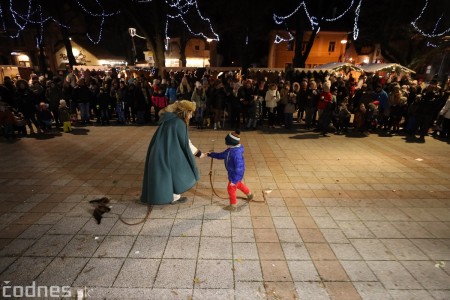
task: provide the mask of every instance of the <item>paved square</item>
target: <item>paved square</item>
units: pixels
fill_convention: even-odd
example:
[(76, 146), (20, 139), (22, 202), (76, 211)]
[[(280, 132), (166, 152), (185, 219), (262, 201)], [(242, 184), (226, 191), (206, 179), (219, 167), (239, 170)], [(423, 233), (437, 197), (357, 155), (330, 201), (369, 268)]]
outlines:
[[(24, 138), (12, 143), (0, 142), (0, 277), (4, 286), (46, 285), (70, 286), (74, 297), (78, 289), (88, 288), (90, 299), (414, 299), (450, 299), (450, 148), (448, 143), (428, 137), (425, 144), (407, 143), (402, 136), (385, 137), (374, 134), (364, 137), (335, 135), (324, 137), (299, 129), (287, 132), (282, 129), (242, 132), (241, 141), (245, 148), (246, 168), (245, 181), (259, 202), (238, 201), (238, 211), (231, 213), (223, 209), (228, 203), (214, 195), (209, 182), (210, 159), (196, 160), (202, 176), (196, 186), (186, 193), (188, 203), (154, 207), (146, 221), (132, 227), (122, 223), (118, 216), (130, 223), (137, 223), (145, 217), (148, 208), (138, 203), (145, 157), (155, 126), (76, 127), (74, 134), (59, 134), (40, 139)], [(224, 149), (223, 139), (227, 131), (189, 129), (192, 142), (202, 150)], [(105, 214), (100, 225), (92, 218), (93, 206), (88, 201), (103, 196), (111, 198), (111, 212)], [(212, 173), (213, 186), (220, 195), (226, 196), (226, 174), (222, 162), (214, 161)]]

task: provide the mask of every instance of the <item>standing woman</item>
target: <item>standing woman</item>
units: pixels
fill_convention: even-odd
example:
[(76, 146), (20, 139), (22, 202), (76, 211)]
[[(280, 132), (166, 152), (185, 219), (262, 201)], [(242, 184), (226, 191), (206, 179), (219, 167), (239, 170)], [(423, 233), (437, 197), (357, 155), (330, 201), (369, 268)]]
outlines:
[(265, 98), (266, 106), (268, 114), (268, 127), (275, 128), (275, 123), (277, 103), (280, 101), (280, 94), (277, 89), (277, 84), (273, 83), (269, 85), (269, 89), (266, 93)]
[(179, 195), (193, 187), (200, 177), (194, 156), (202, 158), (207, 156), (204, 154), (191, 143), (188, 132), (188, 124), (196, 107), (195, 103), (187, 100), (181, 100), (169, 105), (159, 112), (159, 126), (152, 138), (148, 150), (145, 165), (142, 191), (140, 201), (145, 204), (156, 205), (183, 203), (187, 201), (186, 197)]

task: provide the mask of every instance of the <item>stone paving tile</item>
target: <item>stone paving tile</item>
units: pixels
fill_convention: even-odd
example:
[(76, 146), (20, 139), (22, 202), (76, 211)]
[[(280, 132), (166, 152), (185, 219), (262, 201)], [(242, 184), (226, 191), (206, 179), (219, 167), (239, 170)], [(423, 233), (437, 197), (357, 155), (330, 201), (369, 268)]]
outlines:
[(67, 244), (58, 255), (62, 257), (92, 257), (95, 252), (99, 246), (104, 240), (105, 236), (80, 235), (75, 235)]
[[(236, 243), (236, 242), (232, 244), (233, 250), (233, 257), (234, 259), (243, 260), (241, 259), (248, 260), (259, 260), (257, 245), (256, 243)], [(225, 257), (226, 259), (226, 254)]]
[(196, 236), (200, 236), (201, 232), (201, 230), (202, 220), (180, 219), (175, 219), (170, 234), (172, 236), (190, 236), (194, 237)]
[(56, 256), (67, 244), (73, 237), (73, 235), (44, 235), (23, 254), (26, 256), (45, 256), (49, 257)]
[(309, 300), (326, 300), (331, 299), (331, 298), (322, 282), (295, 282), (295, 285), (297, 293), (298, 294), (300, 299)]
[(42, 272), (36, 279), (37, 285), (56, 286), (70, 286), (75, 279), (88, 262), (89, 258), (62, 257), (56, 257)]
[(131, 249), (136, 238), (135, 236), (117, 236), (109, 235), (104, 238), (102, 242), (99, 246), (97, 250), (93, 255), (95, 257), (127, 257)]
[(48, 232), (50, 234), (75, 234), (87, 223), (90, 218), (91, 217), (64, 217), (53, 226)]
[(364, 259), (368, 261), (373, 260), (394, 260), (395, 256), (378, 240), (374, 239), (352, 239), (351, 242), (354, 247)]
[(367, 264), (384, 286), (387, 289), (421, 289), (422, 287), (419, 282), (411, 276), (411, 275), (399, 262), (393, 261), (368, 261)]
[(257, 300), (264, 299), (266, 294), (264, 286), (262, 282), (243, 282), (237, 281), (235, 284), (235, 292), (236, 300)]
[(195, 299), (205, 299), (203, 300), (212, 299), (221, 299), (228, 300), (226, 299), (234, 300), (234, 296), (235, 294), (234, 289), (209, 289), (196, 288), (194, 290), (192, 298)]
[(132, 248), (129, 253), (129, 257), (138, 258), (162, 258), (165, 250), (168, 239), (168, 237), (150, 236), (138, 236), (135, 241)]
[(113, 286), (116, 287), (141, 288), (152, 287), (155, 280), (158, 269), (160, 263), (160, 259), (126, 259), (117, 277), (114, 282)]
[[(215, 288), (226, 289), (233, 288), (234, 284), (233, 275), (233, 263), (229, 260), (199, 260), (197, 264), (197, 268), (195, 276), (195, 283), (196, 287), (203, 288)], [(220, 274), (220, 276), (215, 276), (216, 274)]]
[(419, 281), (421, 285), (425, 287), (425, 289), (430, 290), (441, 290), (445, 289), (449, 290), (449, 296), (450, 294), (450, 275), (445, 272), (444, 269), (435, 266), (432, 261), (401, 261), (402, 265), (410, 272), (415, 279)]
[(232, 254), (232, 243), (231, 238), (211, 237), (202, 237), (200, 240), (200, 245), (198, 253), (199, 259), (231, 259), (233, 255)]
[(261, 266), (259, 260), (238, 260), (234, 259), (234, 274), (236, 282), (254, 282), (259, 281), (259, 282), (263, 281)]
[[(196, 262), (195, 260), (179, 259), (162, 259), (157, 275), (154, 285), (154, 287), (159, 288), (189, 289), (194, 287), (194, 282), (195, 274)], [(177, 270), (177, 272), (173, 272), (173, 270)]]
[(311, 261), (287, 261), (289, 268), (293, 281), (298, 282), (296, 281), (301, 282), (301, 281), (305, 282), (317, 281), (321, 281), (321, 279), (319, 275), (313, 262)]
[(356, 250), (351, 244), (345, 244), (341, 243), (337, 244), (332, 244), (330, 243), (329, 245), (333, 251), (336, 257), (340, 260), (361, 260), (362, 258)]
[(391, 294), (385, 289), (381, 283), (375, 282), (357, 282), (353, 283), (361, 298), (365, 300), (377, 300), (382, 299), (387, 300), (392, 299)]
[(151, 218), (145, 222), (140, 232), (141, 235), (162, 236), (169, 236), (172, 229), (172, 224), (173, 226), (174, 220), (172, 219), (161, 219)]
[(281, 244), (284, 254), (286, 260), (311, 260), (311, 256), (308, 252), (307, 247), (306, 248), (304, 243), (299, 242), (297, 243), (281, 243)]
[(78, 276), (72, 286), (85, 287), (83, 286), (96, 287), (111, 287), (119, 272), (124, 262), (125, 258), (91, 258)]
[(433, 260), (450, 260), (450, 245), (446, 244), (437, 239), (411, 239), (412, 242), (425, 254)]
[(233, 228), (232, 233), (232, 241), (235, 242), (255, 242), (255, 238), (253, 229), (243, 229)]
[(354, 286), (349, 282), (324, 282), (325, 287), (327, 288), (328, 292), (331, 297), (331, 299), (336, 299), (336, 300), (340, 299), (345, 300), (361, 299), (361, 298)]
[(367, 265), (365, 261), (350, 261), (340, 260), (341, 264), (344, 269), (348, 275), (351, 281), (356, 282), (360, 282), (377, 281), (376, 277), (371, 270)]
[(321, 233), (322, 233), (325, 239), (328, 243), (350, 243), (350, 242), (344, 234), (342, 230), (338, 229), (321, 229)]
[(231, 237), (231, 221), (229, 220), (205, 220), (203, 221), (202, 230), (202, 236), (227, 237)]
[(370, 221), (363, 222), (369, 230), (378, 238), (404, 238), (403, 234), (394, 227), (390, 222)]
[(413, 239), (428, 238), (433, 237), (433, 235), (429, 232), (417, 222), (392, 222), (393, 225), (407, 238)]
[(375, 237), (373, 233), (365, 226), (364, 222), (358, 221), (337, 221), (337, 222), (339, 226), (342, 230), (347, 238), (351, 239), (354, 238), (356, 239), (361, 238), (373, 238)]
[(394, 254), (395, 257), (399, 260), (423, 260), (428, 259), (426, 255), (408, 239), (381, 239), (380, 241), (384, 244), (389, 251)]
[(198, 255), (199, 243), (199, 237), (170, 237), (167, 243), (164, 253), (164, 258), (175, 258), (196, 259)]
[(447, 299), (449, 294), (442, 298), (432, 296), (433, 292), (432, 290), (431, 293), (430, 293), (425, 290), (414, 290), (410, 289), (412, 290), (388, 290), (393, 299), (406, 300), (415, 299), (420, 300), (418, 299), (430, 300), (439, 299), (444, 300), (442, 299)]
[(280, 260), (262, 260), (260, 261), (263, 274), (263, 279), (267, 282), (279, 282), (292, 281), (288, 266), (286, 261)]
[[(46, 257), (26, 257), (22, 256), (12, 263), (0, 276), (0, 280), (3, 284), (5, 281), (9, 281), (11, 285), (18, 286), (22, 286), (29, 285), (46, 267), (52, 260), (54, 258)], [(34, 266), (31, 269), (30, 266)]]
[(280, 244), (278, 243), (262, 243), (260, 242), (256, 244), (258, 249), (259, 258), (262, 260), (284, 260), (285, 258), (283, 251)]
[(13, 240), (0, 250), (0, 257), (19, 256), (20, 256), (37, 241), (34, 239), (16, 239), (14, 240)]

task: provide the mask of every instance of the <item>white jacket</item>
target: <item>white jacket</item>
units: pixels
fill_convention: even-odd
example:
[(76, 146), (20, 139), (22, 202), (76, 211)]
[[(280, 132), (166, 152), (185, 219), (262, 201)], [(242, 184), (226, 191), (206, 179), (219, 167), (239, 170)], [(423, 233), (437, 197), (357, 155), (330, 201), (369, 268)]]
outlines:
[(449, 119), (450, 119), (450, 98), (448, 98), (443, 108), (441, 109), (440, 114), (441, 116), (442, 114), (444, 118)]
[(280, 99), (280, 92), (279, 94), (278, 90), (271, 90), (269, 89), (266, 93), (265, 97), (266, 105), (267, 108), (273, 108), (277, 107), (277, 104)]

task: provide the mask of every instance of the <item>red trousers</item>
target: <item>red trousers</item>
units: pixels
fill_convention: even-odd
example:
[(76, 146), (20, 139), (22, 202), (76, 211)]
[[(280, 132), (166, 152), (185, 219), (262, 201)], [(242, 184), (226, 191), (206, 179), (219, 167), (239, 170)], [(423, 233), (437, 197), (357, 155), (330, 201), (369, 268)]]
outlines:
[(230, 204), (235, 204), (237, 203), (236, 194), (236, 190), (238, 189), (247, 195), (250, 191), (248, 187), (244, 184), (242, 182), (238, 182), (235, 184), (230, 183), (232, 182), (228, 182), (227, 190), (230, 198)]

